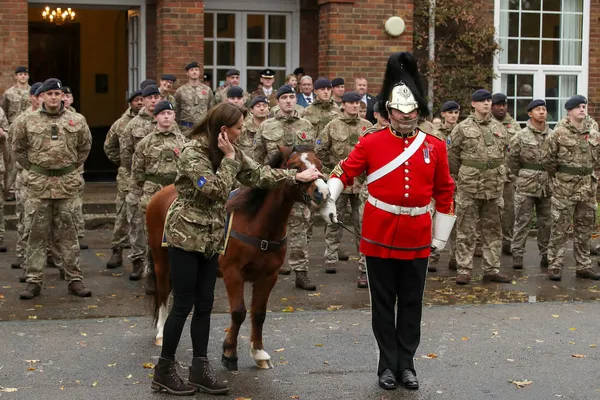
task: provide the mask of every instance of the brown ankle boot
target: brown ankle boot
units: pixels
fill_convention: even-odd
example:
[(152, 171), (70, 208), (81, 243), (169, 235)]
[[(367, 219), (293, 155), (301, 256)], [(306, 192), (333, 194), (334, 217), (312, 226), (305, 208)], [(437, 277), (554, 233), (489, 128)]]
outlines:
[(307, 271), (297, 271), (296, 273), (295, 286), (302, 289), (307, 290), (313, 291), (316, 290), (316, 286), (310, 279), (307, 275)]
[(133, 261), (133, 270), (129, 277), (129, 279), (133, 281), (137, 281), (141, 279), (143, 273), (144, 267), (144, 262), (142, 259), (138, 259)]
[(209, 361), (206, 357), (194, 357), (192, 361), (192, 365), (189, 369), (190, 372), (188, 381), (190, 385), (196, 388), (200, 391), (211, 394), (225, 394), (229, 392), (229, 387), (226, 385), (217, 381)]
[(123, 261), (122, 250), (120, 247), (116, 247), (112, 249), (112, 255), (110, 259), (106, 264), (107, 268), (112, 269), (114, 269), (122, 266)]
[(166, 359), (161, 357), (155, 368), (153, 379), (151, 386), (152, 390), (158, 392), (163, 390), (174, 395), (185, 395), (189, 396), (194, 394), (197, 390), (193, 386), (186, 384), (177, 373), (176, 368), (175, 361)]

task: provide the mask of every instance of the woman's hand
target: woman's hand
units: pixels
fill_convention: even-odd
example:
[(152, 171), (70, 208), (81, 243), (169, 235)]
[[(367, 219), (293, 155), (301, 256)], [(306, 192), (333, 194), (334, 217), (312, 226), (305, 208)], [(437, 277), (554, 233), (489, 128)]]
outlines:
[(297, 173), (295, 177), (296, 181), (301, 182), (311, 182), (323, 176), (321, 172), (315, 167), (311, 167), (299, 173)]
[(221, 132), (218, 137), (218, 145), (219, 149), (223, 152), (225, 157), (230, 159), (234, 159), (235, 157), (235, 151), (233, 146), (228, 139), (227, 133), (223, 132)]

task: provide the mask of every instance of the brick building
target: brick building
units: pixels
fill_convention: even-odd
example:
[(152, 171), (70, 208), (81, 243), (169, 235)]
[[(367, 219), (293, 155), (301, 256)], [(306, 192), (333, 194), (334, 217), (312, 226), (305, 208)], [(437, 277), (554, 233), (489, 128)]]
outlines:
[[(184, 66), (192, 60), (203, 61), (205, 71), (213, 75), (213, 87), (218, 86), (228, 68), (237, 67), (241, 72), (241, 85), (251, 91), (258, 82), (258, 72), (268, 66), (276, 71), (276, 84), (282, 84), (285, 76), (301, 65), (310, 76), (345, 77), (349, 82), (357, 75), (366, 76), (370, 83), (370, 92), (378, 92), (388, 54), (395, 51), (413, 50), (413, 0), (49, 0), (0, 0), (0, 92), (12, 85), (14, 66), (29, 65), (33, 82), (56, 75), (73, 88), (76, 100), (75, 105), (86, 117), (94, 133), (94, 149), (87, 166), (99, 170), (114, 168), (102, 155), (101, 142), (109, 125), (124, 111), (126, 93), (137, 88), (141, 80), (171, 73), (179, 77), (176, 86), (185, 80)], [(491, 22), (495, 24), (502, 50), (493, 63), (498, 78), (493, 82), (493, 91), (503, 91), (509, 96), (513, 115), (520, 116), (523, 103), (534, 97), (547, 97), (553, 117), (560, 118), (565, 99), (576, 93), (590, 96), (590, 112), (597, 117), (600, 112), (596, 105), (600, 96), (600, 29), (594, 25), (600, 18), (600, 0), (483, 0), (489, 4)], [(76, 12), (75, 21), (59, 26), (43, 21), (41, 14), (45, 7), (72, 7)], [(384, 22), (392, 16), (401, 16), (406, 26), (404, 33), (394, 38), (385, 33)]]

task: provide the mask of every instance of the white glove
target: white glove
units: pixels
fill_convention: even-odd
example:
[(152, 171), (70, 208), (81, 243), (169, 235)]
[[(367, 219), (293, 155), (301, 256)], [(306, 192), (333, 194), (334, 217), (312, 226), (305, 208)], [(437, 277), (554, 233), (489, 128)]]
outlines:
[(442, 213), (436, 212), (433, 219), (433, 236), (431, 246), (433, 248), (440, 251), (443, 250), (446, 244), (454, 225), (456, 219), (455, 215), (444, 214)]
[(330, 196), (326, 202), (319, 210), (321, 216), (327, 224), (338, 223), (337, 214), (337, 210), (335, 202)]

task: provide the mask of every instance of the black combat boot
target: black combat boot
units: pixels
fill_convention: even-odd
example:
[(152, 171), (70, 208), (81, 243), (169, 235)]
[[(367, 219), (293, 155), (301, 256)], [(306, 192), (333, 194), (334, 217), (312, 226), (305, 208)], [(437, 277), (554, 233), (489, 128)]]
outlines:
[(80, 242), (79, 245), (80, 250), (86, 250), (90, 247), (88, 245)]
[(430, 258), (428, 262), (427, 271), (430, 272), (437, 272), (438, 262), (439, 261)]
[(348, 261), (349, 259), (349, 254), (346, 252), (339, 250), (338, 251), (338, 260), (343, 261)]
[(133, 261), (133, 270), (129, 277), (129, 279), (133, 281), (137, 281), (141, 279), (143, 273), (144, 267), (144, 262), (142, 259), (138, 259)]
[(170, 360), (161, 357), (157, 365), (155, 366), (153, 380), (151, 386), (152, 390), (158, 392), (163, 390), (174, 395), (189, 396), (193, 395), (196, 391), (195, 387), (186, 384), (177, 373), (176, 368), (176, 364), (174, 360)]
[(545, 269), (547, 269), (549, 265), (548, 261), (548, 257), (547, 254), (543, 254), (540, 263), (540, 268)]
[(195, 387), (200, 391), (211, 394), (224, 394), (228, 393), (230, 389), (227, 385), (218, 382), (210, 365), (208, 358), (204, 357), (194, 357), (192, 361), (192, 365), (189, 369), (189, 384)]
[(2, 245), (0, 245), (0, 252), (3, 252), (1, 253), (7, 252), (7, 247), (6, 247)]
[(511, 254), (512, 256), (511, 245), (510, 243), (509, 243), (503, 243), (502, 246), (502, 254), (510, 256)]
[(19, 257), (16, 261), (11, 264), (11, 268), (14, 269), (20, 269), (24, 260), (24, 259)]
[(122, 267), (123, 259), (123, 257), (122, 248), (118, 247), (114, 247), (112, 250), (112, 255), (110, 259), (106, 264), (107, 268), (112, 269)]
[(456, 271), (457, 269), (457, 262), (455, 258), (450, 258), (448, 266), (449, 270), (453, 270)]
[(79, 297), (90, 297), (92, 294), (91, 290), (85, 287), (85, 285), (80, 281), (73, 281), (69, 283), (68, 288), (69, 293), (73, 294)]
[(312, 291), (316, 290), (316, 286), (310, 279), (307, 275), (307, 271), (296, 271), (295, 287), (303, 289)]
[(513, 256), (513, 269), (520, 270), (524, 269), (523, 268), (523, 257), (515, 256)]
[(334, 274), (337, 272), (336, 263), (326, 263), (326, 265), (325, 272), (328, 274)]
[(41, 292), (41, 285), (33, 283), (29, 283), (26, 287), (20, 294), (20, 299), (27, 300), (32, 299), (35, 297), (39, 296)]

